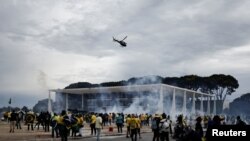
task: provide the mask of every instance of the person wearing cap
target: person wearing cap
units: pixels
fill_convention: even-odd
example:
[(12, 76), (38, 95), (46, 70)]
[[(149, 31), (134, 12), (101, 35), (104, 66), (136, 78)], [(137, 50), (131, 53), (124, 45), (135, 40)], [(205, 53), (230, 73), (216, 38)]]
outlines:
[(163, 113), (162, 116), (162, 118), (159, 124), (160, 124), (159, 126), (160, 130), (159, 131), (160, 135), (160, 139), (161, 141), (165, 141), (166, 138), (166, 141), (169, 141), (169, 134), (172, 134), (171, 125), (170, 121), (167, 117), (165, 113)]

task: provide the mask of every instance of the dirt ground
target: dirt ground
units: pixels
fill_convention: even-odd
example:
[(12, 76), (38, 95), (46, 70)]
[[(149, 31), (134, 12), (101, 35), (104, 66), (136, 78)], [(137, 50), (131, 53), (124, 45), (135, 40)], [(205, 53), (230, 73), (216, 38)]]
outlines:
[(60, 138), (54, 138), (54, 140), (51, 136), (51, 132), (44, 132), (44, 129), (43, 131), (41, 126), (40, 129), (41, 130), (34, 129), (34, 131), (28, 131), (28, 130), (27, 126), (22, 123), (22, 129), (15, 129), (14, 133), (10, 133), (9, 131), (10, 131), (9, 123), (8, 123), (5, 121), (0, 121), (0, 141), (60, 141)]

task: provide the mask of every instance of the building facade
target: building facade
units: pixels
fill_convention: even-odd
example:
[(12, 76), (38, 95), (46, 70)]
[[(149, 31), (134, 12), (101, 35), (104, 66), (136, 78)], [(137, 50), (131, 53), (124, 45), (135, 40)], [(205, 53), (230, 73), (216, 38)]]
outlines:
[(163, 84), (149, 84), (145, 85), (133, 85), (127, 86), (107, 87), (85, 88), (63, 89), (49, 90), (49, 100), (52, 92), (55, 92), (55, 104), (51, 105), (50, 101), (48, 107), (50, 112), (52, 109), (61, 110), (66, 110), (72, 109), (81, 111), (94, 112), (103, 112), (107, 113), (112, 112), (135, 113), (162, 113), (164, 112), (168, 114), (195, 114), (216, 114), (216, 103), (214, 97), (208, 94), (198, 92), (169, 85)]

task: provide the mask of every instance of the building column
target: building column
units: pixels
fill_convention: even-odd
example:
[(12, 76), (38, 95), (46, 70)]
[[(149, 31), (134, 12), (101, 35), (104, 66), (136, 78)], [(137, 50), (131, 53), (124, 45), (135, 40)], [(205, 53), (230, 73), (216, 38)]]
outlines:
[(65, 98), (66, 101), (65, 104), (66, 102), (65, 106), (65, 110), (68, 114), (68, 93), (66, 93)]
[(183, 115), (186, 115), (186, 90), (184, 90), (183, 101)]
[(158, 108), (160, 113), (163, 113), (163, 87), (164, 86), (160, 85), (160, 91), (159, 95), (160, 93), (159, 98), (160, 100), (159, 101)]
[(175, 94), (176, 91), (174, 87), (173, 92), (173, 97), (172, 104), (171, 115), (172, 113), (174, 118), (175, 117), (176, 111), (176, 107)]
[(216, 97), (214, 95), (214, 101), (213, 110), (213, 114), (216, 115)]
[(200, 102), (201, 102), (200, 105), (200, 111), (204, 112), (203, 107), (203, 95), (201, 95), (200, 99), (201, 97)]
[(191, 113), (194, 114), (195, 114), (195, 92), (193, 93), (192, 104), (192, 108)]
[(52, 111), (51, 97), (51, 91), (49, 89), (48, 100), (48, 112), (51, 113)]
[(82, 108), (81, 107), (82, 110), (83, 111), (84, 104), (83, 99), (84, 101), (83, 93), (82, 95), (82, 106), (81, 104)]
[(210, 96), (206, 97), (208, 98), (207, 101), (207, 114), (210, 115)]

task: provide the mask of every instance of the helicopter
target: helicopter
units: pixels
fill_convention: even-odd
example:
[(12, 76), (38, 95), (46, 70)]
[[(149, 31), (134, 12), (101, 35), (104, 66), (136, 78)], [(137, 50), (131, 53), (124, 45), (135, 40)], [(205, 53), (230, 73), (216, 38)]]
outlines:
[(123, 41), (128, 37), (126, 35), (126, 38), (125, 36), (123, 40), (118, 40), (113, 37), (113, 41), (116, 42), (118, 42), (121, 46), (122, 47), (126, 47), (127, 43)]

